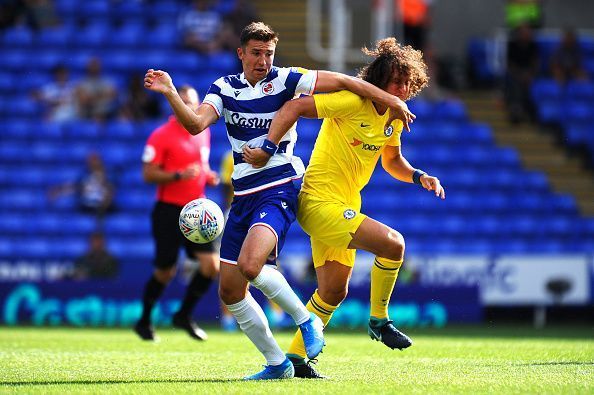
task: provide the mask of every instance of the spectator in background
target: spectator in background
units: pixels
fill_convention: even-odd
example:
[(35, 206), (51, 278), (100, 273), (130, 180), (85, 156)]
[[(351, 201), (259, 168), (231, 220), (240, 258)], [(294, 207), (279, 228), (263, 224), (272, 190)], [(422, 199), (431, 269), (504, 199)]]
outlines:
[(77, 85), (75, 93), (80, 117), (86, 119), (90, 119), (98, 121), (104, 121), (114, 116), (117, 105), (117, 94), (114, 83), (102, 74), (102, 65), (100, 59), (96, 58), (89, 59), (86, 69), (86, 76), (81, 79)]
[(99, 228), (102, 224), (103, 219), (106, 214), (114, 209), (113, 198), (114, 200), (115, 189), (108, 177), (102, 158), (97, 152), (90, 152), (87, 157), (87, 167), (84, 173), (77, 181), (73, 182), (54, 188), (50, 190), (50, 198), (54, 199), (61, 195), (73, 193), (77, 193), (78, 202), (80, 210), (91, 213), (97, 216)]
[(559, 45), (553, 53), (550, 60), (550, 71), (553, 78), (561, 84), (565, 84), (569, 80), (583, 80), (588, 79), (588, 74), (583, 66), (582, 53), (575, 30), (571, 28), (566, 28), (563, 33), (562, 39)]
[(56, 14), (53, 1), (49, 0), (4, 0), (0, 2), (0, 29), (18, 25), (24, 26), (36, 30), (60, 25), (60, 20)]
[(430, 24), (430, 20), (429, 11), (432, 0), (397, 0), (397, 10), (403, 26), (404, 44), (412, 46), (415, 49), (424, 50), (427, 43), (427, 34)]
[(222, 40), (222, 48), (226, 50), (235, 51), (239, 44), (241, 31), (252, 22), (259, 21), (260, 19), (256, 10), (252, 2), (248, 0), (235, 0), (233, 9), (223, 17)]
[[(151, 322), (151, 314), (156, 303), (169, 283), (176, 275), (176, 265), (180, 247), (185, 247), (186, 255), (200, 262), (200, 266), (187, 286), (186, 293), (178, 311), (172, 316), (172, 322), (175, 327), (183, 329), (195, 340), (207, 340), (207, 335), (191, 318), (193, 310), (219, 272), (219, 255), (214, 242), (203, 244), (194, 243), (185, 238), (179, 229), (179, 214), (186, 203), (198, 198), (205, 197), (205, 186), (218, 184), (218, 175), (209, 167), (210, 143), (210, 133), (208, 129), (196, 136), (190, 135), (175, 116), (171, 116), (168, 122), (157, 129), (148, 138), (142, 159), (143, 163), (143, 177), (146, 182), (157, 184), (157, 197), (152, 214), (152, 228), (155, 250), (154, 269), (145, 286), (142, 299), (143, 304), (142, 315), (134, 327), (135, 331), (141, 339), (151, 341), (156, 339)], [(186, 85), (179, 88), (179, 94), (185, 105), (195, 111), (199, 105), (198, 94), (194, 88)]]
[(20, 14), (23, 12), (23, 6), (19, 0), (8, 0), (0, 2), (0, 29), (10, 28), (18, 23)]
[(60, 20), (57, 15), (55, 9), (53, 0), (24, 0), (25, 7), (26, 11), (25, 11), (28, 23), (33, 29), (38, 30), (54, 27), (60, 25)]
[(222, 19), (220, 14), (211, 8), (209, 0), (193, 0), (191, 9), (182, 13), (179, 19), (179, 27), (182, 37), (184, 46), (201, 54), (208, 54), (216, 52), (220, 50), (222, 46)]
[(528, 24), (524, 24), (515, 29), (507, 45), (507, 66), (504, 89), (504, 94), (505, 102), (509, 116), (511, 122), (516, 123), (529, 120), (532, 121), (535, 119), (535, 111), (533, 101), (531, 95), (531, 88), (533, 80), (538, 76), (540, 61), (539, 49), (535, 40), (532, 28)]
[(504, 7), (505, 17), (505, 21), (507, 28), (512, 30), (522, 25), (526, 24), (534, 29), (541, 28), (543, 20), (542, 4), (542, 0), (507, 0)]
[(103, 233), (99, 232), (94, 232), (90, 235), (89, 242), (89, 248), (83, 255), (76, 259), (73, 275), (74, 279), (82, 280), (93, 279), (112, 279), (118, 276), (119, 268), (119, 262), (107, 249)]
[(162, 113), (160, 105), (156, 95), (153, 94), (144, 89), (143, 75), (135, 75), (130, 76), (128, 83), (128, 87), (120, 113), (123, 118), (135, 121), (140, 121), (146, 119), (153, 119), (161, 117)]
[(59, 122), (67, 122), (77, 117), (77, 109), (75, 103), (75, 84), (70, 80), (68, 68), (63, 65), (58, 65), (53, 70), (54, 80), (33, 93), (34, 99), (42, 103), (46, 111), (45, 118), (50, 121)]

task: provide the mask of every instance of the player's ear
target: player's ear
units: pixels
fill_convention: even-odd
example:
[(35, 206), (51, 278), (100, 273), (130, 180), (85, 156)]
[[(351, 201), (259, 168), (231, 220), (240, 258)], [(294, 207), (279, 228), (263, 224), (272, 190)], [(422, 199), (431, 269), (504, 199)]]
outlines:
[(238, 47), (237, 50), (237, 55), (240, 60), (244, 60), (243, 59), (244, 52), (242, 47)]

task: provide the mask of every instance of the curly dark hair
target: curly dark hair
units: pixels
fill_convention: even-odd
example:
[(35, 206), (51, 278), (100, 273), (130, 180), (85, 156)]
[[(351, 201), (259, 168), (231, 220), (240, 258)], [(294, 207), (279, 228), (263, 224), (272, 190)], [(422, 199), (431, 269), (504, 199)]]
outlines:
[(424, 88), (428, 85), (429, 79), (427, 67), (424, 61), (422, 52), (414, 49), (410, 46), (401, 46), (394, 37), (390, 37), (377, 41), (375, 49), (361, 48), (366, 55), (376, 58), (360, 70), (358, 77), (384, 90), (388, 84), (393, 78), (395, 74), (407, 76), (410, 78), (410, 85), (409, 94), (407, 100), (415, 96)]

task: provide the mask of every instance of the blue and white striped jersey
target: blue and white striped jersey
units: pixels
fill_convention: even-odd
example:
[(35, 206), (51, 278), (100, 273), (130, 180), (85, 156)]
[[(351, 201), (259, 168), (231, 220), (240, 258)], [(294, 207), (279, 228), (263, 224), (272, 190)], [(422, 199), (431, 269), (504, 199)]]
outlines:
[(281, 140), (278, 152), (272, 156), (265, 167), (256, 170), (243, 161), (241, 155), (243, 147), (247, 144), (251, 147), (260, 147), (265, 138), (275, 113), (288, 101), (303, 94), (309, 95), (313, 93), (317, 77), (317, 72), (299, 68), (279, 68), (273, 66), (267, 77), (252, 86), (245, 78), (243, 73), (220, 78), (212, 84), (203, 102), (212, 106), (220, 117), (224, 117), (228, 136), (234, 154), (234, 168), (232, 179), (235, 195), (242, 196), (302, 177), (305, 169), (300, 157), (293, 156), (293, 150), (297, 137), (294, 124)]

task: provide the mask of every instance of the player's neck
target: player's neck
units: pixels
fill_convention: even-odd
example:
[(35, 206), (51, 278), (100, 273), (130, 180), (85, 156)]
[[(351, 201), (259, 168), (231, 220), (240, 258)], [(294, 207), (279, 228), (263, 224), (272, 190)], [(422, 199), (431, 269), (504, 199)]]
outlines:
[(378, 115), (384, 115), (387, 110), (387, 106), (386, 106), (372, 102), (373, 105)]

